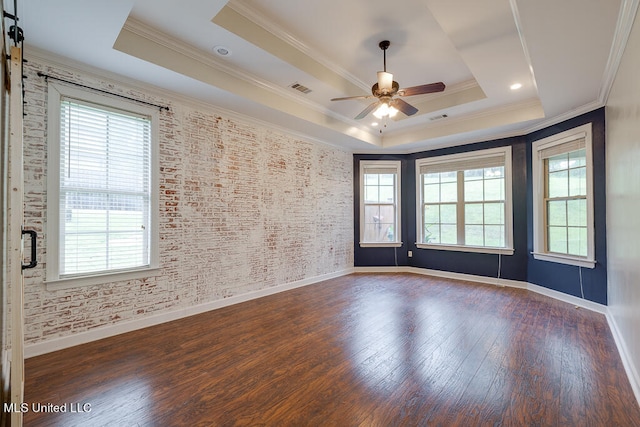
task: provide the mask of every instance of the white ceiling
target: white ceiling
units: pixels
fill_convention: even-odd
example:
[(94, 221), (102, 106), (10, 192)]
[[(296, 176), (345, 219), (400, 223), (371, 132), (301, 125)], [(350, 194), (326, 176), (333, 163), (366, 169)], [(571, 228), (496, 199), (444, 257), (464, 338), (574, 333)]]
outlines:
[[(269, 122), (301, 134), (359, 152), (409, 152), (522, 134), (603, 105), (635, 12), (628, 4), (638, 0), (405, 0), (398, 2), (375, 0), (304, 2), (293, 0), (109, 0), (30, 0), (18, 2), (19, 24), (25, 33), (25, 55), (60, 56), (59, 61), (86, 65), (114, 73)], [(384, 39), (392, 42), (387, 54), (387, 69), (403, 87), (441, 81), (448, 86), (443, 93), (403, 98), (419, 109), (418, 114), (374, 126), (372, 115), (358, 121), (352, 119), (372, 101), (368, 100), (329, 101), (333, 97), (368, 95), (384, 60), (377, 43)], [(296, 82), (313, 90), (306, 95), (288, 87)], [(232, 54), (222, 58), (214, 52), (214, 46), (225, 46)], [(13, 13), (13, 1), (5, 0), (5, 10)], [(514, 82), (523, 85), (517, 92), (509, 88)]]

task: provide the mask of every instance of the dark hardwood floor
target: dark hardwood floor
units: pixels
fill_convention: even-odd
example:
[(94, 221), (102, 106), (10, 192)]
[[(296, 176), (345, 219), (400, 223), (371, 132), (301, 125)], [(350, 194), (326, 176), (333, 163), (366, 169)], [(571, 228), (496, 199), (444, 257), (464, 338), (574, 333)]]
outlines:
[(28, 412), (24, 415), (25, 426), (204, 426), (233, 425), (318, 426), (640, 426), (640, 412), (604, 316), (527, 291), (407, 274), (356, 274), (26, 360), (25, 402), (66, 405), (68, 413)]

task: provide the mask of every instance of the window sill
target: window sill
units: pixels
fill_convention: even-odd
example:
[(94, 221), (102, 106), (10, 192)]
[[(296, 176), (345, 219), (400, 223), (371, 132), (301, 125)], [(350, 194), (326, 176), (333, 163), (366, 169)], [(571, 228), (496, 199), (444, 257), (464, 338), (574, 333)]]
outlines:
[(95, 275), (57, 279), (58, 280), (50, 280), (45, 283), (47, 291), (51, 291), (88, 286), (104, 284), (122, 281), (145, 278), (158, 275), (160, 269), (156, 267), (141, 269), (124, 271), (113, 273), (108, 273)]
[(402, 246), (402, 242), (360, 242), (359, 245), (363, 248), (384, 247), (400, 247)]
[(483, 247), (470, 246), (452, 245), (429, 244), (421, 243), (416, 243), (416, 247), (422, 249), (442, 250), (447, 251), (469, 252), (476, 253), (496, 254), (507, 255), (513, 255), (515, 249), (511, 248), (505, 248)]
[(582, 267), (593, 269), (596, 265), (596, 261), (591, 259), (566, 256), (558, 255), (557, 254), (541, 253), (532, 252), (534, 259), (539, 260), (558, 263), (577, 266)]

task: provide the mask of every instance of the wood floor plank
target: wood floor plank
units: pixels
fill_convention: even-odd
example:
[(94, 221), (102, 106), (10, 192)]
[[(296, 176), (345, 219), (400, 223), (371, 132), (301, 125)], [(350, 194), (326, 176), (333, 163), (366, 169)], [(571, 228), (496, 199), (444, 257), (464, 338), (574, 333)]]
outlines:
[(61, 413), (27, 412), (24, 417), (26, 426), (234, 426), (238, 425), (293, 426), (307, 425), (382, 426), (588, 425), (593, 426), (640, 426), (640, 412), (604, 316), (523, 290), (408, 274), (355, 274), (26, 360), (25, 400), (30, 403), (90, 403), (90, 412)]

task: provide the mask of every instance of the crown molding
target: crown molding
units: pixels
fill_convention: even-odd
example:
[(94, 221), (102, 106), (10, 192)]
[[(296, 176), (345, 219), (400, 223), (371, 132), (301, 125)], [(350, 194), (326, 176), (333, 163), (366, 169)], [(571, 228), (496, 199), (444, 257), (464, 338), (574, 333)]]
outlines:
[(528, 66), (529, 71), (532, 83), (533, 83), (536, 93), (538, 93), (537, 81), (535, 77), (535, 74), (530, 55), (525, 39), (524, 34), (522, 30), (522, 22), (520, 17), (520, 13), (517, 4), (517, 0), (509, 0), (516, 28), (526, 62)]
[(627, 44), (639, 6), (640, 0), (622, 0), (622, 4), (619, 14), (610, 53), (606, 65), (598, 98), (601, 104), (606, 104)]
[(195, 110), (207, 111), (214, 115), (242, 122), (269, 130), (281, 133), (306, 142), (319, 144), (339, 149), (346, 152), (353, 152), (352, 148), (348, 149), (338, 143), (314, 137), (308, 134), (300, 132), (226, 108), (165, 89), (105, 70), (96, 68), (34, 47), (28, 47), (25, 51), (25, 58), (46, 67), (51, 67), (59, 71), (67, 72), (80, 75), (83, 77), (102, 81), (124, 89), (132, 89), (154, 98), (155, 102), (160, 102), (173, 107), (176, 103)]
[[(122, 32), (127, 32), (156, 44), (171, 51), (175, 52), (201, 64), (205, 67), (221, 72), (251, 87), (265, 90), (294, 104), (315, 112), (327, 118), (326, 122), (338, 122), (347, 126), (352, 132), (346, 135), (359, 139), (373, 145), (380, 145), (379, 137), (369, 128), (351, 119), (345, 117), (327, 108), (307, 99), (285, 87), (275, 85), (241, 69), (215, 59), (213, 55), (195, 48), (185, 43), (176, 40), (168, 35), (130, 17), (122, 28)], [(366, 135), (365, 139), (352, 135), (360, 133)], [(219, 88), (225, 90), (224, 86)]]

